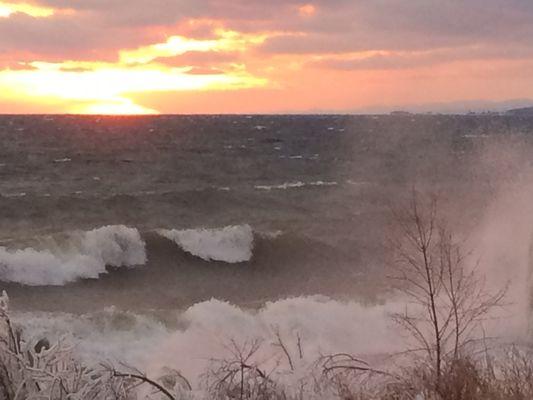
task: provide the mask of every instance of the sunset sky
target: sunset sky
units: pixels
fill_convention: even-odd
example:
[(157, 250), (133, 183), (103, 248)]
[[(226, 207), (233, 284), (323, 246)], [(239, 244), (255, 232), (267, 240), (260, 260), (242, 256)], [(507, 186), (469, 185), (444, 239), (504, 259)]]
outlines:
[(481, 100), (491, 102), (533, 98), (533, 0), (318, 0), (310, 1), (278, 0), (66, 0), (0, 1), (0, 113), (88, 113), (121, 114), (154, 113), (267, 113), (290, 112), (350, 112)]

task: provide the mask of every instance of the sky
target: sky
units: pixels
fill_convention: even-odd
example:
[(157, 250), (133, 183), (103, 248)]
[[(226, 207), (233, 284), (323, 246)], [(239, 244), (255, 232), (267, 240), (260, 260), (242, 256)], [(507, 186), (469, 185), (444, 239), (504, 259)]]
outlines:
[(0, 0), (0, 113), (71, 113), (104, 114), (195, 113), (278, 113), (359, 112), (456, 104), (497, 104), (511, 100), (519, 103), (533, 97), (533, 0), (143, 0)]

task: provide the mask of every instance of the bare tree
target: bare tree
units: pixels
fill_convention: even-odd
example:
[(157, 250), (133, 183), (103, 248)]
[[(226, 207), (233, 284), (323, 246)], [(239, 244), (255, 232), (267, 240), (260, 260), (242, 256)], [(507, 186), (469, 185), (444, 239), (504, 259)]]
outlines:
[(221, 359), (212, 359), (209, 368), (203, 376), (204, 384), (208, 392), (213, 399), (237, 399), (241, 400), (248, 399), (261, 400), (282, 399), (286, 399), (286, 395), (283, 391), (271, 377), (269, 372), (261, 368), (255, 359), (257, 353), (261, 347), (262, 341), (258, 339), (254, 339), (239, 345), (235, 340), (231, 340), (225, 347), (229, 354), (228, 357)]
[[(295, 372), (295, 366), (294, 357), (291, 353), (288, 346), (282, 336), (279, 326), (271, 326), (272, 333), (275, 337), (275, 341), (271, 344), (275, 347), (281, 349), (284, 356), (287, 362), (291, 372)], [(303, 360), (304, 354), (301, 337), (299, 333), (300, 332), (296, 332), (295, 339), (296, 339), (295, 350), (298, 356), (297, 360)]]
[[(173, 385), (166, 385), (165, 382), (159, 382), (150, 378), (143, 372), (136, 368), (122, 364), (122, 370), (118, 370), (112, 364), (102, 364), (103, 369), (109, 373), (112, 378), (116, 378), (127, 383), (127, 388), (126, 393), (131, 392), (136, 389), (141, 385), (145, 384), (150, 386), (156, 394), (159, 393), (169, 400), (176, 400), (176, 398), (172, 392), (175, 387), (176, 382), (175, 380)], [(188, 390), (192, 389), (189, 382), (178, 372), (178, 376), (186, 385)]]
[(453, 365), (460, 359), (462, 351), (480, 337), (478, 329), (491, 310), (502, 304), (506, 289), (493, 292), (486, 290), (485, 282), (478, 269), (478, 264), (472, 266), (468, 264), (469, 259), (452, 232), (446, 225), (439, 214), (437, 196), (431, 196), (421, 199), (422, 195), (414, 189), (407, 208), (393, 211), (394, 219), (399, 232), (393, 242), (395, 256), (394, 271), (392, 277), (396, 283), (396, 288), (409, 300), (404, 312), (394, 314), (393, 318), (408, 334), (416, 344), (409, 351), (413, 354), (423, 353), (433, 374), (434, 390), (440, 391), (444, 364)]

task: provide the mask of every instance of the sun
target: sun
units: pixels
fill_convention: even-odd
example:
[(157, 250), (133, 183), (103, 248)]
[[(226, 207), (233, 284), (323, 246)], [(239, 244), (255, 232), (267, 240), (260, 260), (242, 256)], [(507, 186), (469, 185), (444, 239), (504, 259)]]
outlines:
[(144, 107), (122, 98), (120, 101), (112, 102), (102, 102), (81, 106), (73, 110), (73, 114), (105, 115), (151, 115), (160, 114), (156, 110)]
[(157, 114), (158, 111), (135, 103), (128, 98), (128, 94), (220, 90), (232, 90), (265, 86), (267, 81), (249, 73), (241, 66), (233, 64), (228, 72), (220, 73), (216, 72), (205, 74), (190, 73), (192, 67), (170, 67), (160, 64), (132, 66), (102, 62), (81, 62), (67, 61), (61, 63), (39, 62), (30, 63), (31, 69), (15, 70), (0, 70), (0, 99), (5, 96), (20, 98), (33, 98), (62, 101), (68, 101), (71, 105), (64, 111), (68, 113), (83, 114), (105, 114), (136, 115)]

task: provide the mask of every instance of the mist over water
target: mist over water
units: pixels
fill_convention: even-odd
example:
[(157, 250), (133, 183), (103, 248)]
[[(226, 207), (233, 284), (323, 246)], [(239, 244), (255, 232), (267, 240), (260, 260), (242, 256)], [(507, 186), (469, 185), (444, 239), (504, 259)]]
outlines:
[[(378, 357), (401, 348), (403, 338), (390, 328), (389, 314), (404, 304), (391, 289), (388, 277), (392, 263), (386, 240), (391, 233), (390, 208), (402, 205), (412, 188), (439, 193), (441, 211), (450, 226), (463, 241), (491, 287), (509, 285), (509, 307), (502, 313), (508, 337), (526, 339), (529, 325), (531, 256), (533, 228), (533, 118), (520, 117), (423, 115), (417, 116), (170, 116), (146, 117), (0, 116), (0, 287), (9, 291), (16, 320), (27, 325), (34, 336), (56, 337), (67, 331), (79, 342), (80, 351), (89, 359), (114, 358), (148, 366), (151, 373), (163, 365), (181, 369), (189, 376), (197, 376), (210, 358), (224, 355), (224, 340), (260, 337), (271, 342), (277, 329), (290, 341), (301, 335), (309, 361), (318, 354), (341, 351)], [(491, 329), (498, 334), (502, 330), (495, 324)], [(276, 353), (270, 345), (263, 351)]]

